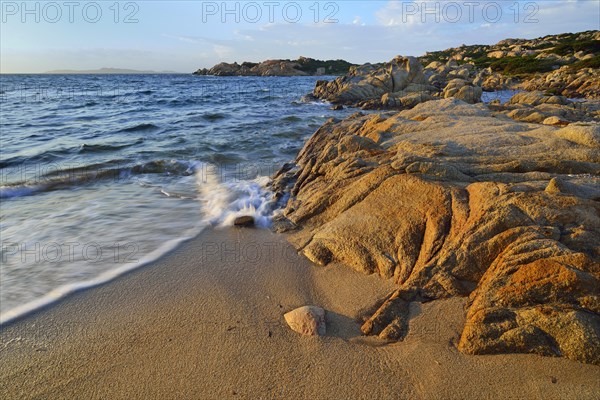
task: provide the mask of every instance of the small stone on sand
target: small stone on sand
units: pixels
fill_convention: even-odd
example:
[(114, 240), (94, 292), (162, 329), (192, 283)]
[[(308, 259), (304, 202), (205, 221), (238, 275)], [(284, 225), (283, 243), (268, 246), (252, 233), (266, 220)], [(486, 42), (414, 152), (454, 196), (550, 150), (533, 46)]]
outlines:
[(284, 317), (291, 329), (301, 334), (314, 336), (317, 335), (322, 336), (326, 334), (325, 314), (325, 310), (316, 306), (303, 306), (285, 314)]
[(255, 222), (254, 218), (251, 216), (239, 216), (241, 217), (237, 217), (234, 221), (234, 226), (241, 227), (250, 227), (254, 226)]

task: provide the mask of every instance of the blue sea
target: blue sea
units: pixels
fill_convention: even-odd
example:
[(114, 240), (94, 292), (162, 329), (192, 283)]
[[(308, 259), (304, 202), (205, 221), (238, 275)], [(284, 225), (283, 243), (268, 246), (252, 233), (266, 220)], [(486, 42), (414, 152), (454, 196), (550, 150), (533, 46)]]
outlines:
[(307, 138), (330, 117), (344, 117), (354, 110), (331, 111), (329, 104), (310, 100), (305, 95), (311, 92), (318, 77), (271, 78), (253, 77), (208, 77), (175, 75), (0, 75), (0, 172), (0, 215), (1, 262), (0, 273), (0, 320), (6, 321), (22, 313), (48, 303), (76, 290), (103, 282), (155, 259), (208, 226), (228, 226), (238, 215), (253, 215), (260, 226), (267, 227), (276, 207), (266, 186), (269, 177), (285, 162), (293, 160)]

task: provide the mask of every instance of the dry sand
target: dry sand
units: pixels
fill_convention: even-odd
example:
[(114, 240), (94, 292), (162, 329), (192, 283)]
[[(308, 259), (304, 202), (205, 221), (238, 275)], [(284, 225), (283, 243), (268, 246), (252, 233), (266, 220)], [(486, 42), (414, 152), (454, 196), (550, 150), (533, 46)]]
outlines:
[[(206, 232), (152, 265), (142, 268), (103, 286), (72, 295), (59, 303), (4, 327), (1, 334), (0, 398), (129, 398), (360, 399), (598, 399), (600, 395), (600, 368), (564, 359), (524, 355), (469, 356), (458, 353), (454, 345), (464, 324), (463, 299), (452, 299), (414, 306), (411, 313), (410, 332), (405, 341), (390, 345), (360, 336), (359, 325), (355, 320), (364, 308), (393, 289), (377, 277), (367, 277), (342, 267), (317, 267), (296, 253), (283, 236), (256, 229), (227, 229)], [(324, 337), (303, 337), (288, 329), (283, 319), (284, 312), (306, 304), (320, 305), (327, 310), (328, 334)]]

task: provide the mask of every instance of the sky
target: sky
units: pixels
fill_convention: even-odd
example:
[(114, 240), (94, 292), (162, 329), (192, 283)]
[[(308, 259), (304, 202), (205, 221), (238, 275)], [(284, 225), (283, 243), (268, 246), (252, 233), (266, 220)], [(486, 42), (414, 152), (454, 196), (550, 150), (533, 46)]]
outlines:
[(162, 71), (166, 70), (187, 73), (222, 62), (261, 61), (267, 59), (296, 59), (301, 56), (323, 59), (343, 59), (356, 63), (388, 61), (397, 55), (421, 55), (427, 51), (441, 50), (466, 44), (493, 44), (505, 38), (533, 38), (550, 34), (600, 29), (600, 0), (480, 0), (304, 1), (158, 1), (82, 1), (68, 0), (23, 2), (1, 0), (0, 5), (0, 73), (38, 73), (60, 69), (96, 69), (104, 67)]

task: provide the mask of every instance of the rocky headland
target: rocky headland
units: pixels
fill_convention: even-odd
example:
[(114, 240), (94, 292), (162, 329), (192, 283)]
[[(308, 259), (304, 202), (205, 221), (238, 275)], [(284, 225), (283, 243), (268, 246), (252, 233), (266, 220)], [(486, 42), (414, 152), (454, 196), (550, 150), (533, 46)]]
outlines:
[(222, 62), (209, 69), (203, 68), (194, 72), (194, 75), (229, 76), (284, 76), (339, 75), (347, 73), (350, 67), (356, 65), (342, 60), (331, 60), (323, 61), (305, 57), (301, 57), (297, 60), (267, 60), (259, 63), (245, 62), (238, 64), (237, 62), (231, 63)]
[[(395, 283), (398, 288), (363, 314), (362, 333), (399, 342), (408, 334), (410, 305), (457, 297), (468, 299), (464, 310), (466, 321), (455, 347), (468, 354), (525, 353), (565, 357), (584, 363), (600, 365), (600, 103), (596, 100), (578, 102), (549, 90), (516, 93), (508, 102), (481, 103), (482, 91), (524, 84), (492, 69), (480, 70), (462, 55), (462, 60), (431, 61), (425, 68), (417, 58), (399, 56), (387, 63), (352, 67), (348, 74), (329, 82), (319, 80), (312, 95), (333, 103), (383, 110), (378, 113), (356, 113), (344, 120), (329, 120), (310, 138), (293, 163), (286, 164), (273, 178), (272, 189), (284, 208), (273, 229), (288, 233), (290, 242), (310, 260), (322, 266), (340, 264), (366, 274), (376, 274)], [(596, 97), (597, 70), (585, 71), (586, 81), (572, 86), (580, 97)], [(513, 51), (531, 51), (522, 42), (509, 40), (500, 43)], [(552, 48), (540, 42), (546, 55)], [(581, 34), (598, 38), (598, 32)]]

